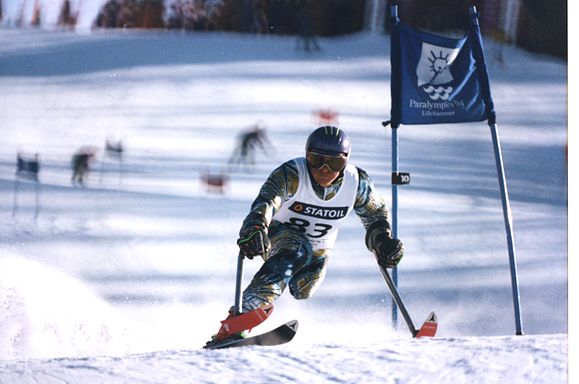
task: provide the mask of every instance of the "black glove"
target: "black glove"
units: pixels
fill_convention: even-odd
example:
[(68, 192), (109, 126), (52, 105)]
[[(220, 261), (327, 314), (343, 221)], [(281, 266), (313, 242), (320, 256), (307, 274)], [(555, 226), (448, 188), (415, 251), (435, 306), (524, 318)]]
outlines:
[(401, 241), (392, 237), (390, 229), (389, 223), (385, 221), (374, 222), (368, 229), (366, 236), (366, 244), (369, 250), (375, 253), (379, 265), (385, 268), (394, 268), (400, 261), (404, 254), (404, 247)]
[(404, 254), (404, 250), (403, 243), (399, 239), (395, 239), (384, 233), (384, 234), (377, 236), (376, 240), (376, 244), (374, 249), (379, 265), (386, 268), (395, 268), (402, 258)]
[(257, 225), (252, 225), (247, 228), (243, 228), (240, 232), (240, 236), (237, 243), (243, 256), (249, 259), (253, 259), (256, 256), (264, 257), (269, 251), (271, 244), (263, 226)]

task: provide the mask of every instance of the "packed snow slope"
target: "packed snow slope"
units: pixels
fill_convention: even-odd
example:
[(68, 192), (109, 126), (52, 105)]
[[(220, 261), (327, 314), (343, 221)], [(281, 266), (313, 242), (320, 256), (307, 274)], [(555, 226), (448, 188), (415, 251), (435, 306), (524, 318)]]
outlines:
[[(270, 319), (252, 332), (261, 332), (293, 318), (301, 322), (297, 336), (288, 346), (207, 352), (200, 347), (215, 332), (233, 301), (238, 228), (266, 176), (281, 162), (302, 155), (307, 135), (321, 122), (315, 111), (330, 108), (339, 114), (335, 123), (350, 133), (353, 144), (352, 162), (366, 170), (390, 204), (391, 132), (380, 124), (390, 116), (389, 36), (363, 35), (321, 40), (322, 52), (297, 52), (294, 38), (222, 34), (186, 34), (131, 32), (71, 33), (2, 29), (0, 33), (0, 108), (1, 124), (0, 171), (0, 383), (104, 382), (159, 383), (221, 382), (562, 383), (567, 381), (567, 263), (566, 62), (488, 43), (486, 49), (512, 208), (525, 336), (516, 336), (507, 247), (490, 131), (484, 123), (400, 127), (400, 169), (412, 173), (412, 184), (400, 188), (399, 235), (407, 249), (399, 269), (400, 291), (417, 325), (434, 309), (440, 322), (437, 339), (412, 340), (401, 318), (396, 331), (392, 328), (387, 287), (364, 243), (364, 230), (355, 215), (348, 219), (340, 233), (324, 284), (309, 301), (296, 301), (284, 294)], [(266, 153), (257, 151), (255, 166), (227, 166), (239, 132), (259, 121), (265, 125), (272, 145)], [(83, 145), (99, 149), (85, 188), (71, 186), (70, 156)], [(39, 187), (23, 180), (15, 183), (16, 153), (40, 160)], [(228, 175), (223, 195), (207, 190), (201, 178), (208, 173)], [(104, 152), (106, 139), (124, 144), (122, 163)], [(261, 264), (256, 260), (246, 262), (245, 283)]]

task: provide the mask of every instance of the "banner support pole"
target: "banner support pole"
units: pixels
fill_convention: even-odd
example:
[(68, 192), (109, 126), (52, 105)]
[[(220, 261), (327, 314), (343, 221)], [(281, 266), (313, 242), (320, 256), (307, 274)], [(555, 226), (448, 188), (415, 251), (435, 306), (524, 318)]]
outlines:
[(477, 65), (477, 71), (480, 82), (488, 120), (488, 124), (490, 128), (493, 144), (502, 204), (507, 240), (509, 258), (511, 281), (511, 285), (513, 300), (515, 320), (516, 335), (523, 335), (523, 331), (518, 278), (515, 249), (513, 237), (513, 231), (512, 216), (509, 199), (503, 161), (496, 120), (496, 116), (490, 90), (490, 83), (484, 57), (484, 53), (477, 12), (476, 7), (473, 5), (469, 7), (469, 13), (471, 21), (471, 30), (473, 46), (473, 51)]
[(508, 248), (512, 291), (515, 319), (516, 335), (523, 335), (523, 329), (521, 311), (516, 255), (513, 237), (513, 231), (512, 216), (505, 175), (501, 148), (498, 134), (497, 123), (488, 123), (491, 131), (495, 157), (499, 184), (505, 225)]

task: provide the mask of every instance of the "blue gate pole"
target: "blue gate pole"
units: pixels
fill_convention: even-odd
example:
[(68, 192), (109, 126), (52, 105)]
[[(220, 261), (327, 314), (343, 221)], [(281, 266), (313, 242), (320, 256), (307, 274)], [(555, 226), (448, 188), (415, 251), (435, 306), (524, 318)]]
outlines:
[[(392, 215), (392, 234), (394, 238), (398, 238), (398, 185), (392, 182), (392, 205), (391, 209)], [(392, 136), (392, 174), (398, 173), (398, 162), (399, 158), (398, 153), (398, 127), (395, 123), (391, 128)], [(398, 320), (398, 308), (396, 303), (393, 299), (392, 304), (392, 325), (394, 329), (396, 329)], [(394, 267), (392, 270), (392, 279), (395, 286), (398, 287), (398, 268)]]
[(500, 143), (496, 123), (490, 123), (489, 125), (491, 132), (494, 150), (502, 203), (504, 220), (505, 224), (508, 247), (513, 301), (514, 307), (516, 331), (516, 335), (523, 335), (523, 331), (519, 289), (516, 255), (513, 237), (513, 231), (512, 216), (509, 199)]
[[(392, 136), (392, 174), (398, 174), (398, 127), (400, 126), (401, 110), (401, 77), (400, 68), (399, 23), (398, 8), (397, 1), (393, 0), (390, 10), (390, 20), (392, 25), (391, 38), (391, 93), (392, 102), (391, 115), (391, 121), (390, 121)], [(398, 185), (392, 181), (392, 205), (391, 209), (392, 217), (392, 233), (394, 238), (398, 238)], [(394, 329), (397, 327), (398, 319), (398, 306), (394, 300), (392, 303), (392, 325)], [(398, 269), (396, 267), (392, 269), (392, 280), (396, 288), (398, 285)]]

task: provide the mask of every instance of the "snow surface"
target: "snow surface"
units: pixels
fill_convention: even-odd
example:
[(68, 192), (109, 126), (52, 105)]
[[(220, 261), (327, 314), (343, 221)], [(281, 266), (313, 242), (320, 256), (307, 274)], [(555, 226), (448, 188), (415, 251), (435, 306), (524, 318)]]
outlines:
[[(406, 245), (406, 256), (400, 266), (400, 291), (417, 325), (434, 309), (441, 325), (434, 340), (412, 340), (401, 318), (397, 330), (392, 330), (387, 287), (363, 243), (364, 229), (353, 214), (341, 230), (325, 283), (309, 301), (296, 301), (284, 294), (270, 319), (253, 332), (261, 332), (295, 317), (301, 321), (295, 340), (286, 346), (209, 352), (200, 348), (217, 327), (233, 300), (236, 260), (236, 233), (267, 173), (284, 160), (302, 155), (307, 134), (319, 123), (312, 112), (323, 107), (339, 111), (339, 125), (353, 137), (353, 162), (367, 171), (390, 202), (390, 131), (380, 124), (389, 118), (389, 36), (363, 35), (321, 40), (324, 51), (310, 55), (295, 51), (293, 38), (219, 34), (187, 34), (128, 32), (71, 33), (0, 29), (0, 106), (2, 144), (0, 151), (0, 383), (110, 383), (323, 382), (370, 383), (567, 383), (568, 362), (567, 275), (566, 62), (488, 43), (487, 54), (513, 214), (525, 336), (516, 336), (505, 234), (490, 132), (485, 124), (405, 126), (400, 129), (400, 169), (412, 173), (412, 185), (400, 188), (399, 235)], [(199, 181), (201, 173), (225, 170), (238, 132), (259, 120), (264, 121), (276, 150), (269, 157), (260, 153), (255, 169), (234, 169), (225, 196), (208, 192)], [(16, 152), (40, 155), (39, 219), (34, 219), (35, 190), (31, 183), (20, 183), (13, 218)], [(70, 186), (70, 158), (78, 147), (90, 145), (101, 149), (85, 189)], [(122, 140), (127, 150), (122, 166), (104, 154), (105, 139)], [(246, 262), (246, 283), (261, 263)], [(498, 61), (500, 51), (510, 61)]]

